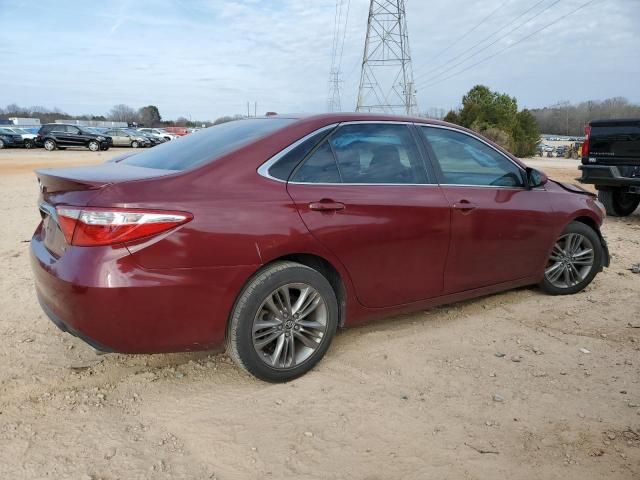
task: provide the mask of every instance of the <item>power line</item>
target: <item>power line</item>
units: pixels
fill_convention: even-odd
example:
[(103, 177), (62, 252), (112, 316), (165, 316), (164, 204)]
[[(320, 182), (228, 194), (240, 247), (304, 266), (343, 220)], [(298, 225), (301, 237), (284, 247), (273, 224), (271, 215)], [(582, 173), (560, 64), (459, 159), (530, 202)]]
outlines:
[(459, 37), (447, 47), (439, 52), (435, 57), (431, 58), (431, 62), (435, 60), (451, 49), (453, 47), (483, 24), (487, 20), (491, 17), (507, 3), (509, 2), (507, 1), (502, 2), (499, 6), (485, 17), (478, 23), (473, 27), (461, 36)]
[(515, 46), (532, 37), (536, 34), (554, 25), (565, 18), (588, 6), (597, 0), (589, 0), (577, 8), (558, 18), (552, 22), (534, 31), (528, 35), (496, 52), (461, 70), (439, 80), (424, 85), (425, 88), (440, 83), (463, 73), (480, 64), (493, 58), (507, 50)]
[(462, 56), (469, 52), (473, 50), (479, 45), (485, 42), (511, 25), (516, 21), (521, 18), (541, 4), (547, 0), (539, 0), (539, 1), (496, 31), (481, 40), (462, 52), (452, 58), (446, 62), (418, 77), (419, 78), (423, 78), (423, 80), (426, 76), (428, 80), (434, 77), (434, 75), (430, 75), (430, 73), (434, 73), (450, 64)]

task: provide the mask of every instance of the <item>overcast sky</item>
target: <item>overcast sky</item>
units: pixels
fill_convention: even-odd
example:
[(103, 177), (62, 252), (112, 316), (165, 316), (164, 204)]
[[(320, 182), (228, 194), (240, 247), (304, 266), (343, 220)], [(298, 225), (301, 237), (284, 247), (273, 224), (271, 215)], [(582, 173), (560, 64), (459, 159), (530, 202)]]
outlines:
[[(0, 0), (0, 106), (15, 102), (23, 106), (39, 105), (59, 108), (70, 113), (107, 113), (114, 104), (125, 103), (135, 107), (156, 104), (164, 118), (184, 116), (205, 120), (246, 111), (246, 101), (258, 101), (258, 112), (311, 112), (326, 111), (336, 0), (125, 0), (83, 1), (53, 0)], [(521, 107), (541, 107), (563, 100), (580, 101), (621, 95), (640, 103), (640, 0), (599, 0), (489, 60), (458, 74), (463, 69), (499, 51), (584, 4), (588, 0), (545, 0), (521, 18), (514, 20), (539, 0), (407, 0), (407, 22), (420, 110), (456, 107), (467, 89), (479, 83), (517, 97)], [(343, 78), (342, 110), (354, 110), (367, 22), (368, 0), (351, 0), (341, 67)], [(478, 51), (469, 48), (491, 35), (480, 47), (490, 43), (514, 29), (511, 33), (457, 67), (457, 63)], [(517, 27), (538, 13), (536, 19)], [(478, 27), (479, 21), (496, 11)], [(465, 38), (457, 40), (476, 26)]]

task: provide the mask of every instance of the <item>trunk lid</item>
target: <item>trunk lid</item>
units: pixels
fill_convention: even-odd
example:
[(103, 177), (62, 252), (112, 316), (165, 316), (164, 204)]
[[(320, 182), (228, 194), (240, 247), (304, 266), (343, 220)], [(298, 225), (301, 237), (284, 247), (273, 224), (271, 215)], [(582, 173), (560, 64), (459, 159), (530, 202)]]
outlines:
[(174, 170), (167, 170), (153, 169), (117, 163), (108, 163), (93, 166), (36, 170), (40, 191), (38, 202), (42, 223), (41, 235), (44, 246), (57, 258), (63, 255), (68, 245), (60, 226), (56, 211), (57, 205), (66, 205), (82, 207), (86, 206), (92, 198), (104, 188), (111, 184), (152, 178), (174, 174)]

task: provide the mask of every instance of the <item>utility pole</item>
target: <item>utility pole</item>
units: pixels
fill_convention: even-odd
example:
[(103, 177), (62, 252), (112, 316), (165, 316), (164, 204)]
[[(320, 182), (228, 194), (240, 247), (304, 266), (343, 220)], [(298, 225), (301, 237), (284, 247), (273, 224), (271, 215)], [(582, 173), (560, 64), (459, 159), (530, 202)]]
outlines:
[(403, 113), (409, 115), (414, 115), (418, 113), (406, 22), (405, 0), (371, 0), (361, 73), (356, 111), (365, 112)]

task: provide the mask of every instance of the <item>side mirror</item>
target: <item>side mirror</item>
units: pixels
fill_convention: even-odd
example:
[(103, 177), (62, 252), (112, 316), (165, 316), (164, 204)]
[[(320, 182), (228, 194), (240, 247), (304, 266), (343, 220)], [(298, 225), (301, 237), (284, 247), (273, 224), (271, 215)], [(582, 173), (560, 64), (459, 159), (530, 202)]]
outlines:
[(548, 182), (548, 178), (544, 172), (532, 168), (527, 166), (526, 171), (526, 185), (527, 189), (531, 189), (540, 187), (544, 185)]

